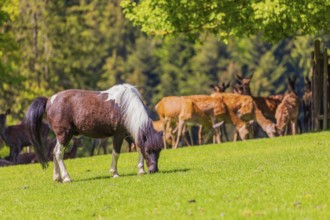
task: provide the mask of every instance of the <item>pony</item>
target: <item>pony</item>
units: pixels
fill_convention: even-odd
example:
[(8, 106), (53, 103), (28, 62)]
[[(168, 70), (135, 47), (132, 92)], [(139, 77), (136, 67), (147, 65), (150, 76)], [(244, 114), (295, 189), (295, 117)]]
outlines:
[[(10, 109), (8, 109), (4, 114), (0, 114), (0, 135), (4, 142), (10, 147), (10, 151), (9, 160), (14, 163), (16, 163), (19, 155), (23, 147), (30, 146), (31, 146), (31, 142), (29, 139), (24, 122), (19, 123), (19, 124), (6, 127), (6, 119), (8, 114), (10, 114)], [(40, 127), (41, 131), (41, 140), (44, 141), (46, 140), (48, 135), (50, 131), (50, 129), (48, 125), (44, 123), (41, 123)]]
[[(65, 90), (53, 95), (49, 98), (45, 97), (39, 97), (34, 100), (30, 106), (26, 114), (26, 121), (29, 136), (34, 146), (37, 157), (43, 168), (47, 168), (47, 148), (41, 144), (40, 129), (41, 121), (45, 113), (47, 119), (56, 137), (57, 141), (54, 150), (54, 167), (53, 180), (60, 182), (70, 182), (71, 180), (63, 161), (63, 148), (68, 144), (72, 137), (78, 134), (92, 138), (100, 138), (113, 137), (113, 142), (112, 161), (110, 169), (110, 173), (115, 177), (119, 176), (117, 168), (117, 164), (120, 153), (121, 146), (125, 137), (131, 135), (135, 143), (139, 146), (141, 153), (147, 164), (149, 173), (154, 173), (158, 171), (158, 161), (161, 149), (163, 148), (162, 133), (155, 131), (152, 125), (152, 121), (148, 114), (140, 94), (136, 88), (129, 84), (121, 84), (112, 87), (104, 91), (72, 90)], [(139, 169), (143, 169), (143, 164), (138, 164)]]

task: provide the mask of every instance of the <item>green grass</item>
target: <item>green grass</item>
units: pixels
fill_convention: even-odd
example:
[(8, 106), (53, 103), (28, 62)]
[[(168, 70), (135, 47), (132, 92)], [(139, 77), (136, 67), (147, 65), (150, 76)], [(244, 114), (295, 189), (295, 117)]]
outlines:
[(70, 160), (65, 161), (69, 173), (74, 182), (66, 184), (52, 182), (52, 162), (47, 170), (42, 170), (40, 164), (0, 168), (0, 213), (1, 219), (163, 219), (323, 219), (330, 219), (330, 131), (312, 134), (270, 139), (254, 140), (242, 142), (167, 150), (162, 151), (159, 163), (161, 172), (153, 175), (136, 176), (136, 164), (138, 155), (136, 153), (122, 154), (119, 160), (119, 170), (121, 177), (116, 179), (110, 178), (108, 171), (111, 160), (110, 155)]

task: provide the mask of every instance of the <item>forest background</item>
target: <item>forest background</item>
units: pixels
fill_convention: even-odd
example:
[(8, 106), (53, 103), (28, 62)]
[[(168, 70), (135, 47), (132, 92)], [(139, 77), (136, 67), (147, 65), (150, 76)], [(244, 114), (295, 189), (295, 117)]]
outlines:
[(0, 112), (10, 108), (12, 113), (8, 124), (13, 124), (23, 119), (26, 111), (32, 100), (39, 96), (48, 96), (65, 89), (105, 90), (118, 83), (130, 83), (138, 87), (153, 118), (157, 119), (154, 109), (155, 104), (164, 96), (177, 95), (208, 94), (210, 90), (209, 85), (221, 82), (235, 82), (235, 74), (254, 75), (251, 85), (253, 96), (263, 96), (286, 92), (286, 76), (298, 76), (297, 90), (301, 97), (304, 76), (310, 75), (310, 63), (313, 41), (317, 38), (321, 38), (323, 42), (330, 42), (326, 36), (318, 35), (310, 35), (284, 39), (280, 41), (270, 43), (264, 40), (262, 33), (253, 36), (231, 37), (224, 44), (221, 38), (206, 31), (199, 33), (194, 38), (184, 33), (178, 34), (173, 37), (151, 36), (144, 33), (125, 18), (119, 0), (89, 0), (55, 1), (2, 0), (0, 6)]

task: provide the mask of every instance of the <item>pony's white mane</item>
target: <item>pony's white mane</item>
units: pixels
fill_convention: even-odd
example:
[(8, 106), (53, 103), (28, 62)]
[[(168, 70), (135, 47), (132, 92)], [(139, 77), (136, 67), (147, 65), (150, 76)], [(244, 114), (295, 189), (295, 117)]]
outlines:
[(139, 92), (135, 87), (129, 84), (124, 84), (120, 85), (116, 85), (105, 91), (100, 92), (109, 94), (108, 95), (107, 101), (114, 100), (121, 108), (123, 115), (124, 120), (124, 124), (136, 142), (138, 141), (139, 134), (139, 130), (147, 126), (148, 125), (149, 117)]

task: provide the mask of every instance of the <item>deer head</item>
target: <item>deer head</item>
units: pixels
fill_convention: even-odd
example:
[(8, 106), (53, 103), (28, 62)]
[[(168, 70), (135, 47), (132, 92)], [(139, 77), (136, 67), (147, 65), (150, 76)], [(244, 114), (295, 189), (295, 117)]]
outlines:
[(242, 85), (245, 86), (249, 86), (251, 81), (254, 74), (253, 72), (250, 77), (244, 77), (237, 74), (236, 75), (236, 81), (237, 83)]
[(0, 131), (2, 131), (5, 127), (7, 115), (10, 114), (10, 109), (8, 109), (4, 112), (6, 113), (0, 114)]
[(244, 77), (237, 74), (236, 75), (236, 81), (238, 85), (242, 86), (243, 93), (241, 94), (249, 95), (251, 96), (252, 95), (250, 87), (250, 83), (252, 79), (253, 75), (253, 74), (249, 77)]
[(311, 81), (308, 76), (305, 77), (304, 90), (305, 94), (306, 92), (310, 92), (312, 89), (312, 85)]
[(295, 93), (296, 95), (295, 86), (295, 82), (297, 78), (296, 77), (295, 75), (291, 80), (291, 77), (288, 77), (288, 91), (291, 93)]
[(220, 92), (220, 88), (221, 89), (219, 85), (210, 84), (212, 85), (208, 86), (211, 88), (213, 93), (215, 93)]
[(229, 81), (226, 85), (226, 83), (222, 83), (218, 85), (211, 84), (210, 87), (211, 88), (213, 93), (221, 92), (219, 93), (225, 92), (225, 91), (228, 87), (229, 89), (230, 83)]
[(233, 91), (234, 93), (239, 94), (243, 94), (243, 89), (241, 85), (237, 84), (233, 85), (232, 84)]
[(228, 87), (229, 89), (230, 83), (229, 81), (227, 84), (223, 82), (219, 87), (219, 92), (225, 92), (225, 91)]

